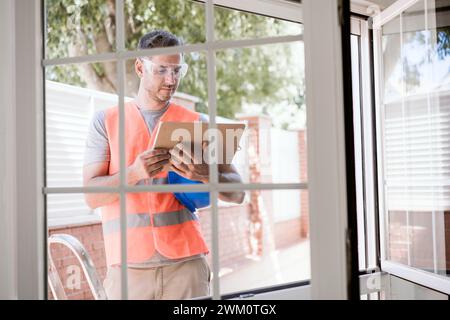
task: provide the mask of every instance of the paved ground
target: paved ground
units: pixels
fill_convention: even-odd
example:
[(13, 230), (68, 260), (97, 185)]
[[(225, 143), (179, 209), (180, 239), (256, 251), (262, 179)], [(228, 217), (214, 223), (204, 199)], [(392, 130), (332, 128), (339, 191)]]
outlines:
[(248, 258), (248, 263), (241, 265), (237, 269), (227, 268), (222, 268), (220, 272), (220, 286), (222, 294), (270, 286), (308, 279), (310, 278), (310, 254), (309, 241), (303, 241), (292, 246), (278, 250), (271, 254), (259, 260)]

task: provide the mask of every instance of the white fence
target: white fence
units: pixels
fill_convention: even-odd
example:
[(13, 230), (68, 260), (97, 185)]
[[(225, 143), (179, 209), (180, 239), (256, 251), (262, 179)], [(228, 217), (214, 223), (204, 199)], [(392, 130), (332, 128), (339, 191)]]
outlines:
[[(273, 183), (291, 183), (294, 181), (300, 181), (300, 153), (298, 149), (299, 144), (297, 131), (289, 131), (271, 128), (271, 157), (272, 179)], [(295, 218), (300, 216), (301, 204), (300, 190), (272, 190), (272, 196), (274, 215), (274, 221), (278, 222)]]
[[(95, 111), (119, 104), (117, 95), (77, 87), (54, 82), (46, 81), (46, 171), (47, 187), (77, 187), (82, 186), (82, 171), (85, 143), (90, 121)], [(82, 194), (63, 194), (59, 195), (49, 195), (47, 199), (47, 214), (49, 226), (56, 224), (70, 224), (83, 222), (98, 218), (96, 214), (86, 205)]]

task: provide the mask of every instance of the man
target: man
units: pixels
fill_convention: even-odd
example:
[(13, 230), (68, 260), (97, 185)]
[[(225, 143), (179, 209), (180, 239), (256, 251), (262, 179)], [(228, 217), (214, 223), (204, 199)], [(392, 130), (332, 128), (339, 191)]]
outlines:
[[(185, 299), (209, 295), (210, 270), (205, 256), (208, 252), (199, 224), (197, 215), (188, 210), (170, 193), (135, 193), (126, 195), (127, 215), (128, 295), (130, 299)], [(175, 104), (170, 101), (187, 69), (182, 53), (141, 58), (136, 59), (135, 70), (140, 82), (138, 93), (135, 100), (125, 105), (125, 125), (126, 179), (129, 185), (146, 184), (167, 184), (167, 172), (162, 168), (170, 165), (175, 172), (186, 178), (207, 183), (209, 178), (208, 164), (193, 164), (188, 162), (179, 146), (171, 150), (149, 150), (155, 136), (155, 127), (159, 121), (193, 121), (204, 120), (200, 114)], [(85, 162), (83, 172), (84, 186), (119, 186), (119, 168), (118, 107), (95, 113), (87, 139)], [(86, 202), (92, 208), (101, 207), (104, 238), (108, 270), (104, 285), (108, 299), (121, 299), (120, 278), (120, 208), (119, 195), (115, 193), (105, 194), (85, 194)], [(161, 30), (157, 30), (144, 35), (139, 42), (138, 49), (175, 46), (182, 45), (181, 41), (171, 33)], [(240, 182), (241, 178), (232, 165), (219, 164), (219, 182)], [(231, 202), (242, 203), (244, 196), (243, 192), (218, 193), (220, 199)]]

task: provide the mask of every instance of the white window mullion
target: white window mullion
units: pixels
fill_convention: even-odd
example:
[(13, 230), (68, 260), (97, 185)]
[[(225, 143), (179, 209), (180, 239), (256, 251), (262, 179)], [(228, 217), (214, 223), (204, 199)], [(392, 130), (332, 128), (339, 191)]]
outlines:
[(374, 17), (373, 22), (373, 27), (374, 29), (378, 29), (393, 19), (397, 17), (400, 13), (404, 11), (408, 8), (415, 4), (418, 0), (397, 0), (388, 7)]
[[(219, 183), (213, 188), (216, 190), (222, 192), (230, 191), (255, 190), (307, 190), (309, 186), (305, 183), (252, 183), (248, 184), (242, 183)], [(185, 184), (176, 184), (174, 185), (159, 185), (125, 186), (124, 191), (129, 193), (152, 192), (204, 192), (208, 191), (213, 187), (208, 184), (199, 184), (195, 185)], [(51, 187), (49, 188), (44, 188), (44, 194), (80, 193), (109, 193), (119, 192), (119, 187)]]
[[(120, 191), (120, 226), (121, 260), (121, 296), (122, 300), (128, 300), (127, 253), (127, 238), (126, 197), (125, 188), (127, 181), (126, 177), (125, 140), (125, 117), (124, 94), (125, 83), (124, 79), (125, 75), (125, 62), (122, 58), (117, 61), (118, 98), (119, 100), (119, 136), (120, 182), (119, 193)], [(123, 0), (116, 0), (116, 50), (118, 53), (125, 51), (124, 24), (124, 4)]]
[(45, 67), (87, 63), (91, 63), (113, 61), (120, 59), (126, 60), (129, 59), (137, 58), (145, 54), (146, 56), (165, 55), (181, 53), (201, 52), (211, 50), (215, 51), (218, 50), (236, 48), (245, 48), (265, 45), (303, 41), (303, 37), (302, 33), (297, 35), (276, 36), (253, 39), (225, 40), (217, 40), (205, 43), (189, 44), (179, 46), (144, 49), (135, 51), (123, 51), (108, 53), (83, 56), (61, 58), (47, 59), (43, 60), (43, 64)]
[[(405, 120), (406, 116), (405, 107), (405, 95), (406, 91), (405, 76), (404, 66), (403, 33), (403, 16), (401, 12), (399, 16), (400, 48), (400, 55), (402, 75), (401, 80), (401, 108), (402, 112), (401, 125), (402, 149), (402, 155), (404, 162), (408, 162), (409, 158), (407, 157), (405, 135), (406, 137), (406, 127)], [(408, 265), (411, 265), (411, 253), (410, 236), (411, 238), (410, 229), (410, 213), (408, 208), (406, 211), (406, 223), (407, 245), (407, 261)], [(410, 183), (410, 177), (408, 173), (408, 164), (404, 163), (403, 167), (403, 171), (404, 179), (408, 181), (404, 188), (404, 192), (409, 199), (410, 195), (409, 189)]]
[[(239, 10), (272, 17), (282, 19), (288, 20), (296, 22), (303, 22), (302, 8), (300, 3), (295, 3), (282, 0), (214, 0), (214, 5), (230, 8), (234, 10)], [(205, 0), (195, 0), (201, 2), (205, 2)]]
[[(212, 161), (209, 166), (210, 183), (209, 185), (210, 191), (211, 211), (210, 209), (211, 219), (212, 243), (211, 253), (212, 252), (213, 289), (212, 296), (214, 300), (220, 300), (220, 283), (219, 272), (220, 268), (219, 245), (219, 226), (218, 203), (218, 198), (217, 185), (219, 181), (218, 176), (218, 166), (216, 161)], [(216, 73), (215, 52), (212, 48), (208, 48), (207, 57), (208, 98), (209, 128), (214, 131), (216, 128), (217, 103), (216, 96)], [(214, 0), (206, 0), (206, 17), (205, 21), (206, 27), (206, 44), (210, 43), (214, 43), (215, 39), (214, 32)], [(214, 150), (218, 150), (216, 138), (213, 142), (212, 146)]]
[[(432, 139), (432, 126), (431, 119), (433, 112), (431, 108), (431, 104), (430, 93), (431, 87), (429, 84), (426, 91), (427, 109), (427, 126), (428, 134), (429, 156), (429, 163), (434, 164), (434, 151)], [(438, 273), (438, 259), (437, 250), (436, 227), (436, 212), (434, 209), (436, 207), (435, 202), (435, 188), (433, 185), (432, 190), (432, 225), (432, 238), (433, 260), (433, 267), (434, 273)], [(424, 17), (425, 21), (425, 30), (429, 35), (425, 37), (425, 44), (427, 48), (430, 48), (430, 38), (431, 34), (429, 26), (428, 15), (428, 0), (422, 0), (424, 4), (424, 9), (425, 13)], [(431, 82), (431, 61), (430, 52), (428, 49), (427, 53), (426, 60), (427, 68), (428, 72), (426, 74), (428, 84), (432, 83)], [(430, 176), (434, 178), (434, 165), (431, 165), (431, 171)]]

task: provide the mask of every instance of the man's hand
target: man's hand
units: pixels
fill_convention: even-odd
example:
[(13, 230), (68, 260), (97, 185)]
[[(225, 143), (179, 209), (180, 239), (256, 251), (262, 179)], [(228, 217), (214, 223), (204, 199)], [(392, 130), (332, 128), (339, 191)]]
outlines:
[[(174, 148), (169, 151), (170, 155), (171, 155), (170, 162), (173, 169), (176, 173), (188, 179), (200, 181), (204, 183), (209, 183), (209, 165), (203, 162), (203, 151), (207, 146), (207, 142), (202, 143), (202, 161), (198, 160), (194, 162), (195, 153), (193, 157), (192, 145), (187, 148), (181, 143), (177, 144)], [(231, 164), (218, 164), (219, 178), (219, 183), (242, 183), (241, 178), (235, 167)], [(225, 201), (239, 204), (243, 203), (246, 194), (242, 191), (233, 191), (231, 192), (219, 192), (219, 199)]]
[[(193, 180), (200, 181), (204, 183), (207, 183), (209, 179), (209, 165), (200, 160), (194, 161), (194, 156), (191, 150), (193, 146), (190, 146), (190, 150), (182, 143), (178, 143), (174, 148), (169, 151), (171, 156), (170, 161), (173, 170), (178, 174), (188, 179)], [(203, 151), (207, 145), (206, 143), (203, 143), (202, 148), (202, 158), (203, 156)]]
[(155, 149), (153, 150), (147, 150), (143, 152), (137, 156), (134, 162), (130, 167), (130, 169), (133, 174), (138, 180), (151, 178), (162, 171), (165, 165), (169, 164), (170, 153), (165, 149)]

